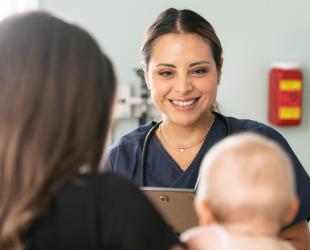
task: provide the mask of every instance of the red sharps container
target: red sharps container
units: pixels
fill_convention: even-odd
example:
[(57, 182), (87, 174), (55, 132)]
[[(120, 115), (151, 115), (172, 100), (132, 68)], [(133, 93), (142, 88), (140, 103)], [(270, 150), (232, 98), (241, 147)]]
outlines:
[(299, 64), (294, 63), (273, 63), (269, 75), (269, 97), (268, 118), (270, 123), (280, 126), (293, 126), (301, 124), (302, 112), (302, 97), (303, 81), (303, 77), (301, 69)]

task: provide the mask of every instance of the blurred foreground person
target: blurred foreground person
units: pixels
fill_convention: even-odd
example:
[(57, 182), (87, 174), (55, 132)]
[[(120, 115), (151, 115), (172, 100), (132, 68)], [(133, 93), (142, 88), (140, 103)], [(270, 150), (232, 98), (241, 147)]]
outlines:
[(147, 250), (169, 249), (178, 241), (170, 229), (138, 189), (128, 181), (110, 174), (98, 174), (97, 169), (103, 152), (110, 123), (116, 85), (113, 69), (110, 61), (101, 51), (94, 39), (84, 30), (75, 25), (63, 21), (44, 12), (32, 12), (8, 18), (0, 23), (0, 250), (38, 249), (67, 249), (110, 249), (140, 249)]

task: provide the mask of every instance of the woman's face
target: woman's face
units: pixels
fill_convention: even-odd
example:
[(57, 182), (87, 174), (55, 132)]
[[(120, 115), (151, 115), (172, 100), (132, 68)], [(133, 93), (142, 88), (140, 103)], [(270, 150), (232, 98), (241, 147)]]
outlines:
[(194, 125), (207, 119), (210, 109), (216, 98), (219, 77), (218, 73), (210, 45), (198, 35), (192, 33), (178, 34), (171, 33), (160, 36), (154, 43), (152, 49), (152, 53), (149, 64), (145, 77), (148, 85), (151, 91), (152, 100), (162, 113), (164, 121), (173, 123), (177, 125), (186, 126)]

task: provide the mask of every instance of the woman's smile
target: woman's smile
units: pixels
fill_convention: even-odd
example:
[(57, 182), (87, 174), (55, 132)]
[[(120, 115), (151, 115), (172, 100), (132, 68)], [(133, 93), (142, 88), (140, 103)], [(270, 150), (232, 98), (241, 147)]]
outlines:
[(196, 105), (196, 104), (200, 97), (195, 97), (197, 98), (178, 99), (167, 99), (171, 102), (172, 106), (178, 110), (184, 111), (188, 111), (194, 109)]

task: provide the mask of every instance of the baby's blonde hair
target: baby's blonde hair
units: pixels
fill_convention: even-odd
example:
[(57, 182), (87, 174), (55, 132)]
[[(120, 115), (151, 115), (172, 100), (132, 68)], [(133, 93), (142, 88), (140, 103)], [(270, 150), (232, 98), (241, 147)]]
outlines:
[(200, 172), (200, 181), (198, 187), (196, 200), (206, 200), (214, 216), (218, 222), (238, 222), (250, 220), (254, 218), (261, 219), (272, 222), (276, 221), (281, 222), (287, 213), (294, 198), (296, 198), (295, 181), (291, 161), (281, 147), (273, 141), (257, 134), (251, 133), (243, 133), (231, 136), (223, 140), (213, 147), (207, 154), (203, 160)]

